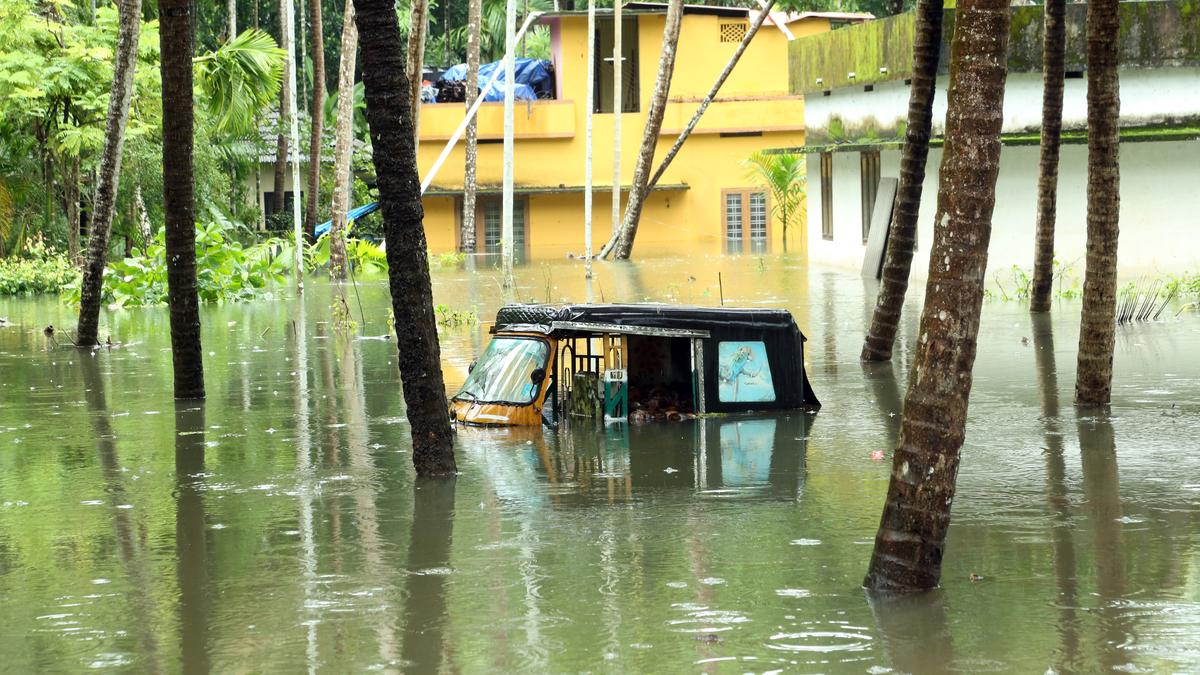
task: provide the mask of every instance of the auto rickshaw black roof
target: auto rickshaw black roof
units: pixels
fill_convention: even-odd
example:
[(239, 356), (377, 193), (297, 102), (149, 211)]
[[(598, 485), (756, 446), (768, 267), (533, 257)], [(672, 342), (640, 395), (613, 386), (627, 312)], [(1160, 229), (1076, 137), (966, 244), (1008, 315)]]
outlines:
[(657, 304), (588, 304), (566, 305), (531, 304), (509, 304), (498, 310), (493, 331), (524, 331), (545, 333), (627, 332), (620, 328), (658, 328), (680, 336), (707, 331), (725, 332), (729, 331), (796, 332), (802, 342), (806, 341), (789, 312), (783, 309), (706, 307)]

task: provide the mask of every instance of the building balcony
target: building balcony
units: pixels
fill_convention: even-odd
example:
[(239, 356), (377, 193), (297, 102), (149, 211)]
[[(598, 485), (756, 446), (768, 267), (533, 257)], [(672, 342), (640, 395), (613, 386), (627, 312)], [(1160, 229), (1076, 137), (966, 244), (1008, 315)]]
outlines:
[[(552, 139), (573, 138), (576, 133), (576, 117), (575, 102), (570, 100), (516, 101), (514, 120), (514, 138), (519, 139)], [(465, 106), (461, 103), (422, 104), (420, 115), (421, 141), (446, 141), (451, 137), (465, 115)], [(477, 114), (477, 136), (480, 141), (503, 140), (503, 102), (489, 102), (481, 105)]]
[[(762, 132), (804, 131), (804, 102), (801, 96), (783, 95), (752, 95), (740, 96), (735, 94), (728, 97), (718, 97), (710, 105), (693, 133), (698, 134), (746, 134)], [(666, 136), (676, 136), (687, 126), (702, 98), (669, 98), (660, 134)]]

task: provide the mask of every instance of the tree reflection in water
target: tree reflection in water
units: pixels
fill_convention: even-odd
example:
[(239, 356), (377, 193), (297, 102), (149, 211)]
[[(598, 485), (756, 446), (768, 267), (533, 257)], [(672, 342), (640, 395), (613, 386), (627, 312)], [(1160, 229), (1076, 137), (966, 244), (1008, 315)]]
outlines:
[(1057, 667), (1060, 671), (1071, 672), (1079, 670), (1079, 628), (1075, 546), (1073, 538), (1074, 525), (1066, 479), (1066, 469), (1059, 403), (1057, 375), (1051, 317), (1043, 313), (1032, 314), (1032, 331), (1035, 354), (1035, 365), (1041, 400), (1041, 419), (1044, 430), (1044, 449), (1048, 505), (1053, 517), (1052, 533), (1054, 548), (1055, 574), (1059, 612), (1058, 623), (1061, 644), (1057, 652)]
[(210, 671), (209, 649), (210, 581), (203, 487), (205, 475), (205, 410), (203, 401), (176, 401), (175, 406), (175, 484), (176, 520), (175, 527), (176, 577), (179, 588), (178, 615), (181, 666), (184, 673), (206, 673)]
[(115, 538), (128, 588), (127, 594), (130, 614), (130, 632), (138, 637), (138, 651), (146, 669), (159, 672), (159, 647), (154, 618), (157, 613), (152, 592), (152, 578), (149, 571), (140, 511), (131, 502), (118, 456), (116, 442), (99, 362), (102, 352), (80, 351), (79, 357), (85, 389), (85, 399), (92, 423), (92, 432), (112, 519)]
[(405, 587), (405, 609), (402, 645), (402, 658), (411, 668), (412, 672), (438, 672), (442, 664), (444, 637), (447, 619), (446, 579), (450, 566), (456, 478), (419, 480), (413, 487), (414, 506), (412, 514)]

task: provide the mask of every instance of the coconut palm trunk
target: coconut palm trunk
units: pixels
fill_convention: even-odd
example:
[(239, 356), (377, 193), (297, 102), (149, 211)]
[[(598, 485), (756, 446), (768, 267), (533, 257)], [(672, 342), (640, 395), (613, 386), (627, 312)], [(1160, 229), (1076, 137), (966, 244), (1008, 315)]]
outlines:
[[(688, 124), (680, 133), (673, 145), (664, 157), (648, 183), (649, 189), (653, 189), (679, 152), (685, 142), (691, 134), (727, 79), (776, 3), (776, 0), (768, 0), (756, 17), (746, 34), (705, 98), (701, 102)], [(784, 243), (785, 249), (787, 240), (785, 235)]]
[(408, 420), (411, 426), (414, 468), (419, 476), (453, 475), (456, 470), (434, 313), (418, 173), (403, 42), (392, 0), (354, 0), (362, 49), (362, 73), (386, 238), (390, 290), (397, 334), (398, 359)]
[(1065, 0), (1047, 0), (1044, 9), (1043, 72), (1043, 91), (1039, 181), (1038, 186), (1038, 208), (1033, 281), (1030, 300), (1032, 312), (1049, 312), (1052, 287), (1055, 227), (1056, 223), (1056, 199), (1060, 150), (1065, 69)]
[(641, 147), (635, 166), (634, 174), (621, 227), (619, 231), (600, 253), (600, 257), (606, 257), (611, 253), (618, 259), (626, 259), (630, 257), (642, 210), (649, 191), (648, 181), (655, 150), (665, 111), (666, 102), (674, 67), (682, 15), (682, 0), (670, 0), (667, 11), (657, 76), (649, 110)]
[(306, 237), (310, 242), (313, 238), (318, 216), (320, 187), (322, 141), (324, 126), (324, 109), (326, 94), (322, 10), (322, 0), (311, 0), (309, 7), (310, 11), (312, 78), (311, 122), (309, 144), (309, 169), (304, 226)]
[(938, 585), (962, 445), (975, 356), (999, 161), (1010, 20), (1008, 0), (959, 0), (951, 52), (945, 151), (940, 173), (938, 207), (919, 342), (907, 392), (899, 441), (895, 450), (889, 488), (865, 585), (869, 590), (902, 593), (930, 590)]
[[(475, 218), (476, 204), (477, 149), (477, 121), (473, 115), (466, 129), (464, 180), (464, 190), (459, 247), (463, 253), (474, 253), (476, 249), (476, 222)], [(480, 37), (482, 14), (482, 0), (468, 0), (467, 51), (467, 72), (465, 105), (468, 110), (473, 106), (478, 95), (478, 76), (480, 56)]]
[(141, 0), (120, 0), (118, 4), (119, 20), (118, 37), (112, 85), (107, 113), (105, 145), (100, 165), (94, 212), (88, 247), (87, 260), (81, 285), (80, 310), (76, 341), (77, 346), (90, 347), (98, 344), (98, 318), (101, 301), (103, 274), (107, 260), (110, 233), (119, 181), (124, 137), (134, 80), (141, 23)]
[(1088, 88), (1088, 195), (1086, 264), (1075, 398), (1078, 404), (1107, 404), (1111, 396), (1112, 363), (1115, 340), (1116, 272), (1120, 198), (1119, 193), (1119, 20), (1117, 0), (1094, 0), (1088, 3), (1087, 14)]
[(414, 143), (419, 145), (419, 123), (421, 100), (421, 88), (423, 77), (423, 69), (425, 46), (428, 26), (429, 0), (413, 0), (411, 6), (411, 21), (407, 51), (407, 58), (410, 92), (411, 118), (413, 122)]
[(939, 0), (918, 0), (915, 17), (916, 29), (914, 44), (912, 81), (904, 143), (901, 156), (900, 177), (893, 210), (880, 285), (873, 314), (861, 355), (863, 361), (890, 361), (906, 293), (916, 241), (918, 219), (932, 127), (932, 114), (942, 36), (943, 5)]
[(331, 277), (336, 280), (345, 280), (347, 276), (346, 234), (351, 188), (351, 173), (354, 112), (353, 108), (355, 84), (354, 76), (358, 39), (353, 0), (345, 0), (339, 72), (334, 158), (334, 184), (332, 200), (332, 221), (329, 236)]
[[(274, 208), (276, 214), (283, 214), (286, 191), (286, 179), (289, 151), (290, 123), (290, 112), (294, 95), (291, 72), (295, 65), (293, 59), (285, 59), (284, 71), (281, 79), (278, 122), (279, 122), (276, 144), (276, 153), (273, 178)], [(291, 0), (279, 0), (278, 9), (280, 20), (280, 32), (279, 47), (285, 52), (289, 51), (288, 17)], [(293, 186), (294, 192), (299, 186)]]
[(227, 0), (227, 25), (228, 39), (232, 39), (237, 36), (237, 0)]
[(194, 0), (159, 0), (160, 37), (163, 44), (173, 48), (161, 50), (163, 179), (168, 292), (174, 377), (174, 394), (177, 399), (204, 398), (204, 386), (196, 275), (193, 156), (194, 122), (192, 61), (194, 49)]

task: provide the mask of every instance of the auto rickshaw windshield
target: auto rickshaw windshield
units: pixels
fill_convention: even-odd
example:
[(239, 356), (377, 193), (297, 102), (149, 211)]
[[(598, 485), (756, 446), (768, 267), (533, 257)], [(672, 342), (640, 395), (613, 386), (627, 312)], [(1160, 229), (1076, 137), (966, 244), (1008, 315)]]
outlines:
[(478, 360), (458, 393), (453, 398), (457, 400), (485, 402), (501, 402), (525, 405), (533, 402), (537, 399), (538, 384), (531, 381), (531, 376), (536, 369), (545, 369), (549, 354), (549, 346), (546, 342), (532, 338), (498, 337), (492, 339), (484, 353)]

